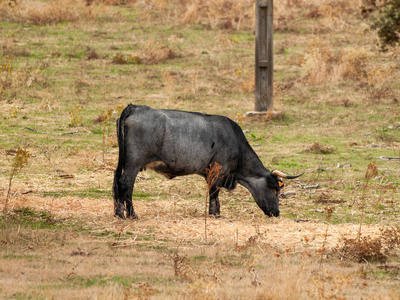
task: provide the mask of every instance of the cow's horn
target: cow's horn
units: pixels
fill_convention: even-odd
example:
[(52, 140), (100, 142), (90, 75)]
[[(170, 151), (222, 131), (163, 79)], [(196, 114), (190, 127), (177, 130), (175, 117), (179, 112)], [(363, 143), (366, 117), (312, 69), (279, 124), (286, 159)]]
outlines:
[(275, 176), (287, 179), (294, 179), (299, 177), (305, 173), (302, 173), (298, 175), (288, 175), (280, 171), (276, 170), (272, 171), (273, 172), (271, 173)]

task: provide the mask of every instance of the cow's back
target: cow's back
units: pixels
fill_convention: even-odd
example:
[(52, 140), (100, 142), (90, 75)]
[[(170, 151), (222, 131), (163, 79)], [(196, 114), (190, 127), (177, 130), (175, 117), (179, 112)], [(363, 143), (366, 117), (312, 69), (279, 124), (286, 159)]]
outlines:
[(138, 155), (144, 158), (144, 165), (153, 161), (162, 161), (177, 174), (184, 175), (196, 173), (202, 175), (212, 162), (217, 162), (223, 166), (223, 171), (228, 172), (235, 170), (241, 157), (241, 149), (243, 141), (248, 144), (239, 126), (228, 118), (221, 116), (172, 110), (159, 110), (144, 106), (132, 106), (131, 114), (125, 121), (129, 138), (128, 146), (132, 156)]

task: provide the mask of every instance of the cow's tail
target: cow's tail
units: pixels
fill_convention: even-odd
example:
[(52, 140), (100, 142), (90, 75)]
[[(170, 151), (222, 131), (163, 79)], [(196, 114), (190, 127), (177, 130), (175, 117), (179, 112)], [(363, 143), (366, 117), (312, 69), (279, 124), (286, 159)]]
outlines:
[(125, 165), (125, 121), (128, 117), (134, 113), (136, 106), (130, 104), (125, 108), (121, 114), (121, 116), (117, 119), (116, 126), (119, 151), (118, 165), (114, 173), (113, 189), (114, 209), (114, 213), (117, 213), (118, 203), (120, 198), (118, 185), (124, 169)]

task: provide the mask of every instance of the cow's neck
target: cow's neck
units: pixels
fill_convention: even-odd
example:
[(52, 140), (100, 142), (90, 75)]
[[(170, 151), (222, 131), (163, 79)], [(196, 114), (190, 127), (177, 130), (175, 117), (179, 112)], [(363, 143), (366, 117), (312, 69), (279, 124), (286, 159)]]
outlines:
[(249, 145), (249, 149), (243, 153), (245, 153), (242, 158), (242, 168), (241, 172), (243, 177), (253, 177), (258, 178), (263, 177), (267, 175), (269, 171), (265, 168), (263, 164), (257, 155), (251, 147)]

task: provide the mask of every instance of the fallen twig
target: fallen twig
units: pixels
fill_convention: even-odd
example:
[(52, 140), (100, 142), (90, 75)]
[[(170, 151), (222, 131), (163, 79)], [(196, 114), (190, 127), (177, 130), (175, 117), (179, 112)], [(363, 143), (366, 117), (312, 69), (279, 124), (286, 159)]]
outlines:
[(314, 184), (316, 185), (304, 186), (303, 185), (302, 189), (314, 189), (315, 187), (315, 189), (318, 188), (319, 188), (319, 184)]
[(52, 133), (39, 131), (28, 127), (25, 127), (25, 129), (38, 133), (42, 134), (51, 135), (59, 136), (72, 134), (79, 133), (79, 130), (69, 132), (61, 133)]
[(295, 195), (296, 193), (296, 191), (288, 191), (280, 194), (281, 197), (285, 197), (291, 195)]
[(390, 157), (384, 156), (381, 156), (377, 157), (378, 159), (387, 160), (400, 160), (400, 157)]

